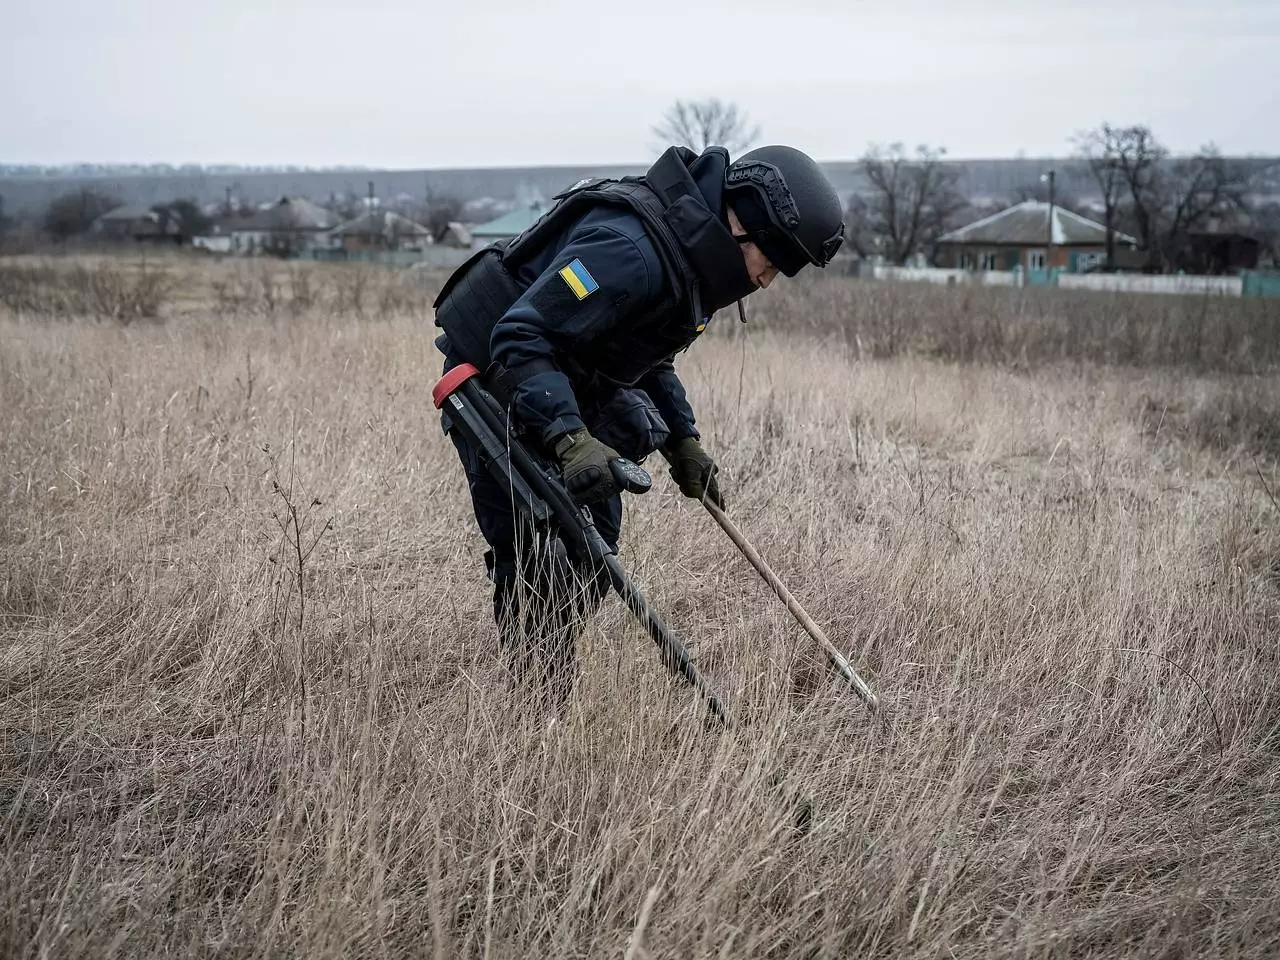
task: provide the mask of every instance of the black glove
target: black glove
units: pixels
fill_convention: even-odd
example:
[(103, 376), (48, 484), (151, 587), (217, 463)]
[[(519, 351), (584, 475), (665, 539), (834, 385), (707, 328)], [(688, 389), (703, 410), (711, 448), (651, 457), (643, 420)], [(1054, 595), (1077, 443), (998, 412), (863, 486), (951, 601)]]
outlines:
[(725, 501), (719, 490), (716, 479), (717, 467), (714, 461), (705, 451), (696, 437), (685, 437), (661, 449), (664, 456), (671, 464), (670, 475), (684, 496), (700, 501), (704, 498), (723, 510), (725, 506)]
[(577, 503), (584, 504), (607, 501), (620, 492), (610, 467), (610, 461), (618, 459), (620, 455), (610, 447), (594, 437), (583, 427), (562, 436), (555, 442), (554, 450), (561, 463), (566, 487)]

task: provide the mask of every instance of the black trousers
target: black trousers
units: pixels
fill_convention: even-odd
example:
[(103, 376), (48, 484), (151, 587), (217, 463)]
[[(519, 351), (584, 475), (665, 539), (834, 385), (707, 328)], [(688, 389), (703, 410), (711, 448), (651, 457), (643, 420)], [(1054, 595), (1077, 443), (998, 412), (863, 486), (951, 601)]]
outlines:
[[(448, 431), (466, 474), (476, 522), (488, 546), (484, 556), (487, 573), (494, 585), (493, 610), (504, 658), (514, 679), (528, 693), (560, 711), (572, 694), (578, 671), (576, 639), (587, 618), (597, 609), (609, 587), (607, 573), (573, 558), (560, 538), (537, 532), (522, 517), (504, 486), (489, 473), (482, 451), (474, 448), (455, 430)], [(622, 508), (620, 495), (589, 508), (600, 535), (615, 550), (621, 530)]]

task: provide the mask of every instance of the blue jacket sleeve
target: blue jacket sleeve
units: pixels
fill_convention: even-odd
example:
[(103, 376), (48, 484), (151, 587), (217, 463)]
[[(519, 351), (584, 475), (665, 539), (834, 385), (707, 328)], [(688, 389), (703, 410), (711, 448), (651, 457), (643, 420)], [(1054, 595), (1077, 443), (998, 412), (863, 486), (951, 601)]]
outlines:
[(685, 388), (675, 371), (673, 362), (669, 360), (655, 367), (638, 382), (637, 386), (648, 394), (669, 428), (670, 434), (666, 442), (670, 444), (686, 437), (701, 438), (696, 428), (694, 412), (688, 400)]
[(642, 308), (660, 295), (661, 277), (653, 250), (645, 251), (635, 239), (604, 222), (582, 223), (569, 234), (567, 242), (496, 325), (490, 339), (491, 357), (514, 374), (519, 383), (512, 400), (518, 417), (549, 445), (565, 433), (584, 426), (580, 410), (564, 368), (566, 359), (572, 357), (575, 347), (608, 334), (634, 310)]

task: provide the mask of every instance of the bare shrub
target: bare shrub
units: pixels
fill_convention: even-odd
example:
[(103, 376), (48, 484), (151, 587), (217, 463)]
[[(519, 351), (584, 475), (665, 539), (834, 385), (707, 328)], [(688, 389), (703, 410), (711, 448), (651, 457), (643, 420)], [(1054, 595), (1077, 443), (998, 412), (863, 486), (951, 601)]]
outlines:
[(358, 268), (343, 270), (333, 276), (331, 286), (333, 310), (339, 314), (363, 318), (366, 310), (370, 276), (367, 270)]
[(1280, 366), (1280, 323), (1276, 322), (1274, 302), (1259, 299), (1090, 293), (1076, 291), (935, 286), (923, 283), (890, 283), (835, 276), (814, 276), (765, 293), (750, 313), (767, 329), (837, 338), (860, 356), (878, 359), (916, 353), (954, 361), (1022, 365), (1082, 362), (1138, 367), (1185, 367), (1201, 371), (1254, 372)]
[(77, 268), (71, 275), (72, 286), (81, 291), (94, 316), (126, 322), (136, 319), (154, 319), (160, 315), (160, 311), (172, 289), (172, 282), (166, 273), (155, 269), (125, 270), (105, 268), (93, 269)]
[(317, 293), (312, 280), (312, 271), (295, 267), (290, 270), (288, 275), (290, 292), (289, 307), (293, 313), (300, 314), (312, 310), (317, 304)]
[(227, 317), (252, 312), (257, 300), (257, 290), (251, 272), (243, 265), (234, 260), (221, 265), (217, 274), (210, 279), (210, 288), (217, 315)]
[(402, 284), (391, 282), (384, 282), (380, 288), (378, 296), (378, 311), (380, 316), (385, 318), (409, 312), (422, 307), (421, 298), (413, 290)]
[(1216, 389), (1209, 391), (1183, 385), (1157, 396), (1143, 397), (1140, 419), (1144, 432), (1153, 437), (1173, 437), (1224, 452), (1238, 451), (1280, 460), (1280, 379), (1273, 375), (1262, 375), (1218, 384)]
[(406, 313), (420, 311), (431, 302), (415, 273), (368, 265), (333, 265), (292, 264), (283, 268), (273, 261), (268, 263), (237, 265), (229, 275), (212, 279), (212, 293), (220, 313), (233, 315), (246, 314), (271, 317), (286, 311), (294, 317), (330, 313), (357, 320), (384, 319)]
[(258, 283), (258, 302), (263, 312), (269, 316), (275, 315), (281, 304), (283, 293), (282, 286), (278, 280), (272, 267), (268, 265), (259, 268), (256, 278)]
[(173, 291), (173, 280), (166, 270), (142, 266), (137, 268), (109, 262), (87, 264), (77, 263), (71, 266), (0, 264), (0, 305), (15, 313), (62, 318), (89, 317), (127, 323), (140, 319), (157, 319)]

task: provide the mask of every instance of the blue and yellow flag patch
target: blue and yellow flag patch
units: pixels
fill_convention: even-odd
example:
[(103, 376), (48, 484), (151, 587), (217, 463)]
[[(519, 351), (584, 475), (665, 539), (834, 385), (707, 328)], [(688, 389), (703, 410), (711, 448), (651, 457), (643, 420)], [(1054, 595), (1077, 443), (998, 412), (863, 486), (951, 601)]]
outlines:
[(559, 271), (559, 274), (579, 300), (583, 300), (592, 293), (599, 289), (599, 285), (579, 259), (575, 259)]

